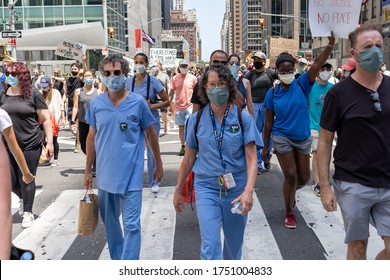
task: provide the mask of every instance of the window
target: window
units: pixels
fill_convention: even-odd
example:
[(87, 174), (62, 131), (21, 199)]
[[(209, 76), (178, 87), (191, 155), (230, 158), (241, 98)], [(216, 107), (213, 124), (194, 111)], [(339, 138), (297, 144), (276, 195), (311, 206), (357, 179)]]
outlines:
[(64, 0), (65, 3), (63, 4), (68, 5), (82, 5), (82, 0)]
[(44, 8), (45, 22), (45, 27), (56, 26), (65, 24), (63, 22), (63, 12), (62, 7), (46, 7)]
[(23, 0), (24, 7), (25, 6), (42, 6), (42, 0)]
[(44, 0), (44, 5), (47, 6), (54, 6), (61, 5), (63, 4), (63, 0)]
[(83, 9), (81, 9), (78, 7), (65, 7), (64, 10), (65, 23), (66, 25), (71, 24), (75, 24), (82, 23), (83, 11)]

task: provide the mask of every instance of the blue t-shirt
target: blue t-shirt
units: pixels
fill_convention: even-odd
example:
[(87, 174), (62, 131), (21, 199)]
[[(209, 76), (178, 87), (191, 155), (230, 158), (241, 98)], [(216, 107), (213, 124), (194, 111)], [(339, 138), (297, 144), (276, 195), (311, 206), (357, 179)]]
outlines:
[[(185, 142), (187, 146), (193, 149), (198, 149), (198, 156), (192, 171), (197, 175), (211, 177), (216, 177), (225, 174), (222, 164), (220, 155), (216, 141), (210, 113), (210, 105), (206, 105), (198, 125), (197, 135), (198, 145), (197, 144), (195, 134), (195, 128), (198, 111), (191, 115), (188, 120), (185, 133)], [(245, 146), (252, 141), (261, 148), (263, 147), (263, 142), (258, 131), (251, 115), (245, 110), (242, 111), (242, 120), (244, 131), (243, 135), (239, 123), (237, 106), (234, 106), (227, 117), (222, 144), (222, 154), (227, 166), (227, 172), (238, 173), (245, 171), (247, 169), (245, 155)], [(217, 135), (220, 134), (221, 124), (216, 120)]]
[(86, 120), (90, 126), (96, 130), (95, 147), (96, 153), (97, 185), (99, 188), (111, 193), (120, 194), (124, 194), (129, 191), (142, 190), (143, 184), (144, 158), (144, 130), (154, 123), (154, 119), (148, 107), (144, 98), (131, 92), (119, 106), (114, 107), (109, 97), (107, 92), (102, 95), (95, 97), (91, 102), (86, 115)]
[(334, 84), (332, 84), (328, 82), (324, 85), (319, 84), (316, 81), (312, 88), (311, 92), (309, 96), (309, 107), (310, 125), (310, 129), (319, 131), (320, 129), (320, 122), (321, 114), (324, 102), (324, 99), (326, 94), (333, 85)]
[(267, 109), (274, 111), (274, 115), (275, 117), (272, 130), (273, 134), (286, 137), (292, 140), (304, 140), (310, 137), (310, 125), (308, 105), (308, 97), (313, 85), (310, 81), (308, 76), (308, 72), (305, 72), (290, 84), (286, 92), (279, 83), (278, 83), (272, 91), (272, 87), (267, 93), (264, 104)]
[[(156, 103), (157, 98), (156, 95), (160, 93), (165, 88), (162, 84), (155, 76), (151, 75), (150, 76), (150, 86), (149, 99), (151, 103)], [(146, 75), (139, 86), (135, 81), (134, 86), (134, 92), (140, 95), (145, 99), (146, 99), (147, 95), (147, 77)], [(131, 93), (133, 80), (136, 76), (132, 76), (127, 79), (125, 86), (126, 90), (130, 91)], [(159, 115), (158, 110), (154, 109), (151, 112), (155, 119), (154, 123), (158, 123), (159, 121)]]

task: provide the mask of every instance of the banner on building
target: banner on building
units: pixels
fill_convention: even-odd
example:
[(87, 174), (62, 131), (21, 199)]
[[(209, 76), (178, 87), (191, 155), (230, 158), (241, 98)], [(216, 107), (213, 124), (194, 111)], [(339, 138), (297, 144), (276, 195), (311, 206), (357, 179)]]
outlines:
[(285, 52), (287, 52), (296, 57), (298, 56), (299, 44), (299, 40), (297, 39), (276, 38), (270, 37), (269, 40), (269, 47), (268, 45), (269, 53), (269, 57), (270, 61), (269, 63), (270, 67), (275, 67), (275, 62), (280, 53)]
[(160, 62), (162, 66), (167, 67), (174, 67), (177, 54), (177, 50), (175, 49), (155, 48), (151, 48), (150, 51), (149, 61), (149, 65), (152, 65), (157, 62)]
[(385, 36), (390, 36), (390, 0), (384, 0), (382, 3), (382, 8), (383, 14), (382, 18), (383, 18), (382, 30)]
[(313, 37), (329, 37), (332, 30), (336, 38), (348, 38), (348, 34), (357, 28), (359, 21), (359, 19), (362, 1), (345, 1), (323, 0), (311, 0), (309, 3), (309, 17), (311, 33)]
[(55, 52), (55, 55), (81, 61), (83, 56), (86, 52), (87, 48), (87, 45), (69, 40), (62, 40), (57, 46), (57, 48)]

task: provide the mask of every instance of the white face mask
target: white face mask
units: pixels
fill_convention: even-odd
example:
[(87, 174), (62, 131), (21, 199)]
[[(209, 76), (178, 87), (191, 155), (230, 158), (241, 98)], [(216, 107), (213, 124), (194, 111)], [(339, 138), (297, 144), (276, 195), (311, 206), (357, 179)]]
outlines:
[(179, 68), (180, 72), (180, 73), (184, 74), (187, 73), (188, 69), (183, 67), (181, 67)]
[(321, 71), (319, 74), (319, 78), (324, 81), (328, 81), (328, 78), (329, 80), (331, 74), (330, 71), (324, 70), (326, 71)]
[(295, 78), (295, 74), (293, 73), (291, 74), (279, 74), (278, 77), (279, 75), (279, 80), (285, 84), (288, 85), (292, 83), (292, 82)]
[(146, 67), (144, 65), (140, 64), (136, 64), (135, 67), (134, 67), (137, 73), (140, 74), (144, 73), (146, 71)]

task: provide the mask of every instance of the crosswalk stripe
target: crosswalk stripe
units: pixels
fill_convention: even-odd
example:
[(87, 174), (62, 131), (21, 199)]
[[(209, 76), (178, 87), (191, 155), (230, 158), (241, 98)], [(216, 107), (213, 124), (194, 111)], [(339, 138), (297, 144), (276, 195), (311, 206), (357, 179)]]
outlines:
[[(78, 236), (77, 227), (79, 201), (83, 196), (86, 190), (66, 190), (61, 193), (40, 215), (35, 221), (33, 226), (23, 230), (12, 242), (19, 247), (32, 250), (38, 260), (52, 259), (57, 260), (62, 259)], [(175, 237), (175, 227), (179, 226), (176, 221), (176, 214), (172, 203), (174, 187), (161, 187), (158, 194), (151, 193), (149, 188), (143, 189), (143, 204), (141, 217), (142, 235), (140, 260), (173, 260), (173, 248)], [(314, 232), (324, 249), (326, 259), (333, 260), (341, 260), (346, 258), (346, 247), (343, 243), (345, 235), (340, 211), (329, 213), (325, 212), (319, 199), (312, 192), (310, 186), (297, 191), (297, 206), (306, 223)], [(279, 260), (283, 259), (281, 252), (258, 198), (254, 192), (252, 209), (249, 215), (244, 239), (243, 254), (243, 260)], [(370, 231), (371, 235), (367, 253), (369, 259), (374, 259), (376, 255), (383, 247), (383, 242), (377, 234), (375, 229), (371, 226)], [(96, 252), (100, 260), (110, 260), (107, 243), (101, 252)], [(12, 199), (12, 213), (18, 212), (18, 198), (13, 194)], [(37, 196), (44, 190), (37, 190)]]

